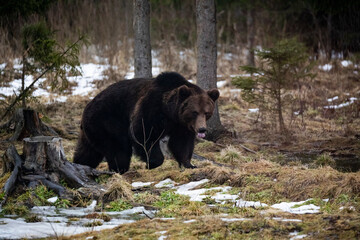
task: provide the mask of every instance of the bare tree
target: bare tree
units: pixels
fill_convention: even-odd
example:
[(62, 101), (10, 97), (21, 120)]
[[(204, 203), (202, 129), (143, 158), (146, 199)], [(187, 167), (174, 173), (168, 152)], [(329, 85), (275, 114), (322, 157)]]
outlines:
[(150, 7), (149, 0), (134, 0), (134, 26), (133, 24), (134, 30), (134, 61), (135, 77), (138, 78), (144, 77), (145, 78), (151, 78), (152, 76), (151, 48), (150, 39)]
[(247, 45), (248, 53), (246, 61), (246, 64), (250, 66), (255, 66), (255, 58), (253, 48), (254, 48), (255, 32), (256, 32), (255, 27), (255, 11), (254, 7), (250, 6), (249, 6), (247, 10), (246, 25), (247, 23)]
[[(197, 84), (204, 89), (207, 90), (217, 87), (217, 62), (216, 64), (217, 57), (216, 34), (216, 25), (215, 2), (214, 0), (196, 0), (196, 12), (197, 34)], [(208, 138), (213, 140), (216, 139), (223, 130), (223, 127), (221, 123), (217, 103), (213, 115), (208, 121)]]

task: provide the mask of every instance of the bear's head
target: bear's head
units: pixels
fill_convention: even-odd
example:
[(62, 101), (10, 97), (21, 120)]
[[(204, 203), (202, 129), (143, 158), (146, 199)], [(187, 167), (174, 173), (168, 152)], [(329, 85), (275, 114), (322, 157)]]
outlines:
[(199, 88), (195, 89), (184, 85), (174, 90), (172, 95), (176, 101), (176, 107), (172, 109), (175, 110), (175, 114), (182, 125), (186, 126), (189, 130), (195, 133), (200, 138), (204, 138), (206, 134), (207, 128), (206, 121), (212, 116), (215, 106), (215, 102), (219, 97), (219, 91), (216, 89), (205, 91)]

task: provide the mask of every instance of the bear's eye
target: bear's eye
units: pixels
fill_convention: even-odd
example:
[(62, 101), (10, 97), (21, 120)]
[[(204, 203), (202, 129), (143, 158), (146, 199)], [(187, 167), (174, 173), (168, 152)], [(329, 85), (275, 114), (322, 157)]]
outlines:
[(207, 112), (206, 114), (205, 112), (206, 119), (209, 119), (212, 115), (212, 114)]
[(195, 119), (198, 115), (198, 112), (194, 111), (193, 110), (192, 114)]

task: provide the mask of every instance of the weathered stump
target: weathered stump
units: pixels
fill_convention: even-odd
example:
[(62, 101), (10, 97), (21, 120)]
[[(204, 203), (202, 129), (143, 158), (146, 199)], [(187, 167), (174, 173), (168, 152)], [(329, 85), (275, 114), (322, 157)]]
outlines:
[(64, 181), (69, 188), (77, 188), (79, 193), (85, 197), (98, 198), (103, 194), (103, 189), (95, 180), (98, 176), (105, 174), (113, 174), (109, 172), (102, 172), (87, 166), (77, 164), (67, 161), (61, 142), (61, 138), (50, 136), (39, 136), (24, 139), (23, 154), (21, 158), (13, 145), (7, 150), (3, 159), (3, 173), (13, 171), (4, 188), (5, 196), (9, 195), (11, 192), (19, 183), (24, 184), (28, 187), (34, 187), (41, 183), (56, 192), (61, 198), (73, 199), (73, 193), (60, 184)]
[(39, 115), (35, 110), (31, 109), (25, 109), (21, 108), (17, 109), (11, 119), (6, 123), (1, 126), (0, 125), (0, 129), (4, 129), (8, 131), (13, 132), (13, 135), (7, 140), (12, 141), (20, 140), (26, 137), (32, 136), (49, 135), (53, 135), (57, 136), (57, 133), (50, 127), (45, 124), (40, 120)]

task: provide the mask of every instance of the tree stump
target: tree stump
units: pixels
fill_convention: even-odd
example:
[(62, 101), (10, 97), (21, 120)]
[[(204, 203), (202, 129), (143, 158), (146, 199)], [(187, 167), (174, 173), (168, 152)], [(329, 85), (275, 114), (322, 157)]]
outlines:
[(102, 172), (87, 166), (77, 164), (67, 161), (61, 141), (61, 138), (52, 136), (35, 136), (37, 137), (24, 138), (23, 155), (21, 158), (13, 145), (7, 150), (3, 159), (4, 173), (13, 171), (4, 188), (5, 194), (7, 197), (17, 185), (24, 184), (28, 187), (34, 187), (41, 183), (56, 192), (61, 198), (73, 199), (73, 194), (68, 189), (61, 185), (64, 181), (69, 188), (77, 188), (81, 194), (86, 195), (85, 197), (98, 198), (102, 195), (104, 190), (95, 180), (98, 176), (105, 174), (113, 174), (110, 172)]
[(9, 139), (9, 141), (14, 141), (23, 139), (25, 137), (32, 136), (49, 135), (53, 135), (57, 136), (58, 134), (50, 127), (45, 124), (40, 120), (39, 115), (35, 110), (31, 109), (25, 109), (21, 108), (17, 109), (11, 119), (6, 123), (1, 126), (0, 125), (0, 129), (4, 129), (8, 131), (14, 132), (13, 134)]

